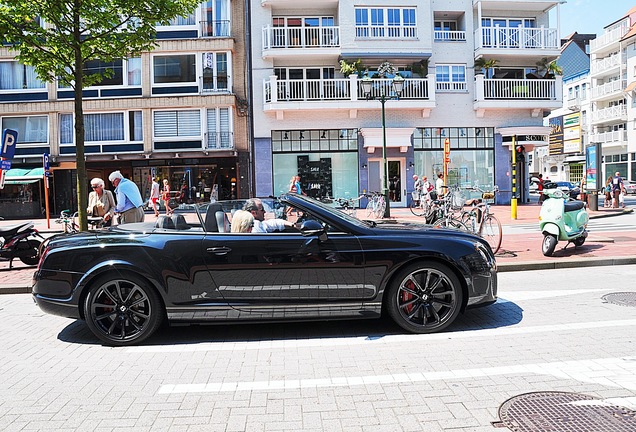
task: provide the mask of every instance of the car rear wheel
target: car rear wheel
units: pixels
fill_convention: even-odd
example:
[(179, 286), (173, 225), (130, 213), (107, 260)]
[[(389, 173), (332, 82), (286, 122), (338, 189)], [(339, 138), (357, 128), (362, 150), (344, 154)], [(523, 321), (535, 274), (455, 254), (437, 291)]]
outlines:
[(441, 331), (450, 325), (456, 318), (460, 311), (463, 299), (463, 293), (460, 281), (457, 277), (447, 266), (436, 263), (424, 263), (409, 266), (399, 273), (387, 293), (387, 308), (390, 316), (399, 326), (411, 332), (423, 334)]
[(164, 314), (159, 296), (148, 283), (133, 275), (123, 274), (118, 274), (114, 277), (105, 277), (97, 281), (90, 288), (84, 303), (85, 318), (88, 326), (95, 335), (106, 344), (112, 346), (125, 346), (140, 343), (152, 335), (163, 322)]

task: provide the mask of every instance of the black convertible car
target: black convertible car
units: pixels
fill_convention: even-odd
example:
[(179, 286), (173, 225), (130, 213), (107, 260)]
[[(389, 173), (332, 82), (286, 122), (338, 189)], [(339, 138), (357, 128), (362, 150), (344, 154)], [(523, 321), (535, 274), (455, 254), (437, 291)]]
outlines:
[(41, 260), (34, 275), (33, 294), (36, 303), (45, 312), (86, 321), (91, 331), (106, 344), (118, 346), (140, 343), (158, 330), (163, 323), (212, 323), (375, 318), (386, 312), (398, 325), (411, 332), (426, 333), (444, 330), (467, 307), (488, 305), (496, 301), (496, 265), (493, 253), (485, 241), (469, 233), (414, 223), (387, 223), (359, 220), (318, 201), (295, 194), (262, 200), (269, 217), (287, 218), (297, 223), (280, 233), (230, 233), (229, 228), (233, 210), (242, 207), (243, 201), (218, 202), (178, 209), (172, 217), (161, 216), (155, 221), (117, 226), (89, 232), (54, 236), (43, 243)]

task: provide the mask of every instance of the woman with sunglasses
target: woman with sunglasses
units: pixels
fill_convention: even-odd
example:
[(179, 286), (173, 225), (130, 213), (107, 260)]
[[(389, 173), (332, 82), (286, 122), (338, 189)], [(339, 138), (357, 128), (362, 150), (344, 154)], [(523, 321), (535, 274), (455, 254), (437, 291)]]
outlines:
[(89, 216), (97, 217), (101, 217), (104, 219), (100, 226), (111, 226), (115, 210), (115, 204), (114, 197), (111, 191), (105, 189), (105, 184), (102, 178), (93, 178), (90, 183), (92, 190), (89, 195), (88, 206), (87, 211)]

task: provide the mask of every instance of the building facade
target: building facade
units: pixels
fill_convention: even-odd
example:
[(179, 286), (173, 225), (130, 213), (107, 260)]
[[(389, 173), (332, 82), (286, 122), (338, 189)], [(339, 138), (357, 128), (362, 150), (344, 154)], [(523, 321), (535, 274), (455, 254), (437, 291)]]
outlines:
[(636, 87), (634, 65), (634, 26), (636, 22), (636, 6), (623, 17), (605, 27), (604, 32), (591, 42), (591, 94), (590, 143), (601, 143), (602, 148), (604, 179), (618, 171), (624, 178), (636, 179), (636, 143), (633, 131), (635, 125), (634, 96), (633, 92)]
[[(188, 201), (210, 200), (211, 196), (222, 198), (250, 195), (250, 156), (248, 86), (246, 66), (248, 37), (244, 1), (206, 0), (191, 16), (175, 19), (170, 25), (157, 27), (158, 48), (141, 56), (107, 63), (97, 61), (86, 64), (86, 72), (93, 73), (110, 69), (115, 73), (97, 86), (84, 89), (85, 152), (88, 178), (101, 177), (108, 183), (108, 173), (117, 169), (137, 183), (145, 199), (149, 198), (152, 177), (168, 179), (174, 191), (186, 184)], [(15, 158), (4, 189), (0, 190), (2, 216), (16, 217), (16, 209), (29, 207), (24, 217), (39, 216), (44, 207), (42, 175), (31, 175), (42, 168), (43, 153), (49, 154), (52, 174), (49, 183), (51, 190), (51, 211), (58, 214), (62, 209), (77, 208), (73, 103), (73, 91), (53, 83), (39, 82), (31, 67), (20, 65), (13, 57), (15, 52), (0, 46), (0, 127), (17, 130), (19, 134)]]
[[(355, 197), (366, 191), (379, 191), (384, 183), (383, 152), (385, 148), (389, 180), (396, 186), (392, 206), (407, 206), (413, 186), (412, 174), (425, 175), (432, 180), (444, 169), (444, 140), (450, 140), (449, 184), (500, 186), (499, 203), (511, 202), (513, 180), (522, 203), (527, 197), (528, 153), (538, 146), (547, 146), (548, 127), (543, 124), (544, 114), (562, 106), (562, 77), (550, 75), (536, 65), (543, 59), (553, 61), (560, 53), (558, 10), (560, 1), (440, 0), (421, 2), (413, 0), (357, 1), (260, 0), (252, 7), (253, 67), (254, 158), (256, 166), (256, 195), (264, 196), (286, 192), (291, 176), (300, 174), (305, 192), (316, 197)], [(398, 96), (390, 85), (397, 73), (404, 78), (404, 89)], [(365, 73), (373, 80), (370, 99), (363, 90), (362, 83)], [(511, 149), (520, 148), (516, 167), (511, 167)], [(555, 24), (549, 21), (553, 9), (557, 17)], [(491, 67), (475, 68), (476, 63)], [(385, 116), (380, 100), (384, 97)]]

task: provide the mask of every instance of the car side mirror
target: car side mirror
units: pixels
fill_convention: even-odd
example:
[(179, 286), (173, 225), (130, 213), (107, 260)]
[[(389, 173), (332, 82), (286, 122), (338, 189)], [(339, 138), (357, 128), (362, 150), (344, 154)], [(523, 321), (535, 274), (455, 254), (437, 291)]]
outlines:
[(303, 221), (300, 227), (300, 230), (303, 236), (319, 236), (319, 240), (326, 240), (326, 233), (324, 228), (322, 224), (318, 221), (311, 219)]

